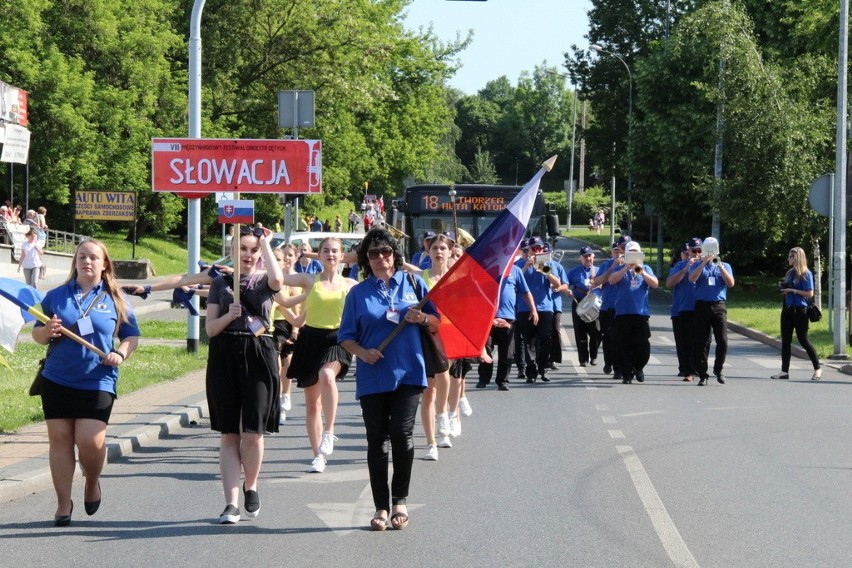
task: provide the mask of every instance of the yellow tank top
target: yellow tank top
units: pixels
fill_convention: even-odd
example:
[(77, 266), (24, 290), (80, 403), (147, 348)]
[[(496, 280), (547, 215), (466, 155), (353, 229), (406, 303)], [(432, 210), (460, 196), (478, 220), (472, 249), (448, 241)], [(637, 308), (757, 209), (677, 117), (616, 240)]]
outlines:
[(341, 323), (345, 300), (348, 290), (345, 284), (341, 283), (339, 290), (331, 291), (325, 288), (317, 277), (307, 297), (305, 304), (307, 312), (305, 325), (321, 329), (338, 329)]

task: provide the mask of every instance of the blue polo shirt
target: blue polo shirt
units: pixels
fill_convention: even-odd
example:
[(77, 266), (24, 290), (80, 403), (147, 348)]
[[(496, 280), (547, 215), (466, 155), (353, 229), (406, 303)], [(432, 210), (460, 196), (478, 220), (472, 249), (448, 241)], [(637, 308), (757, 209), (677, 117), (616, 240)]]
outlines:
[[(63, 337), (55, 343), (46, 360), (43, 375), (50, 380), (63, 386), (83, 390), (98, 390), (116, 394), (117, 368), (102, 364), (100, 356), (67, 337)], [(83, 297), (75, 280), (47, 292), (41, 303), (43, 312), (50, 317), (56, 315), (62, 320), (63, 326), (70, 329), (75, 323), (104, 290), (102, 282)], [(81, 335), (75, 327), (76, 333), (106, 353), (114, 349), (114, 337), (118, 318), (113, 299), (107, 293), (87, 312), (95, 331), (90, 335)], [(128, 301), (128, 322), (118, 325), (118, 339), (140, 335), (135, 316)], [(37, 320), (36, 327), (45, 325)]]
[[(366, 349), (377, 348), (398, 324), (387, 320), (387, 312), (392, 308), (397, 311), (401, 322), (410, 307), (418, 303), (418, 296), (423, 297), (427, 292), (426, 283), (418, 276), (414, 276), (419, 292), (416, 292), (405, 272), (397, 271), (391, 278), (386, 288), (381, 280), (372, 275), (351, 288), (346, 297), (341, 324), (338, 333), (338, 341), (353, 340)], [(401, 384), (427, 387), (419, 325), (407, 325), (388, 345), (383, 351), (383, 358), (371, 365), (357, 358), (356, 377), (356, 400), (365, 395), (395, 391)], [(440, 317), (432, 302), (427, 302), (422, 310), (426, 313)]]
[[(626, 315), (635, 315), (650, 316), (648, 305), (648, 285), (642, 275), (637, 275), (630, 270), (627, 270), (621, 279), (614, 285), (616, 292), (614, 305), (616, 317)], [(648, 265), (644, 265), (644, 270), (650, 275), (654, 275), (653, 271)]]
[(513, 321), (516, 317), (516, 305), (522, 302), (528, 312), (529, 311), (527, 303), (522, 298), (530, 292), (529, 288), (523, 276), (521, 269), (517, 266), (513, 265), (508, 275), (503, 279), (499, 293), (498, 306), (495, 317)]
[[(673, 288), (672, 303), (670, 315), (675, 318), (682, 312), (690, 312), (694, 311), (695, 301), (695, 285), (689, 281), (689, 273), (687, 272), (678, 284)], [(668, 278), (681, 271), (688, 262), (688, 260), (680, 260), (669, 271)]]
[[(807, 270), (800, 280), (796, 281), (791, 270), (787, 273), (785, 285), (786, 287), (804, 291), (814, 291), (813, 275), (811, 271)], [(802, 308), (807, 307), (808, 299), (798, 294), (784, 294), (785, 306), (791, 307)]]
[[(564, 284), (568, 282), (567, 270), (559, 263), (552, 260), (549, 264), (551, 265), (552, 272), (560, 281), (560, 283)], [(553, 294), (554, 312), (562, 312), (563, 304), (563, 294), (554, 292)]]
[[(601, 289), (601, 298), (602, 302), (600, 310), (603, 311), (607, 311), (614, 308), (617, 291), (615, 286), (609, 284), (608, 280), (605, 280)], [(610, 258), (603, 262), (599, 268), (597, 274), (602, 274), (606, 272), (616, 259)]]
[(412, 258), (411, 263), (412, 264), (418, 267), (422, 270), (429, 270), (432, 266), (432, 260), (428, 253), (422, 250), (415, 253)]
[[(721, 265), (723, 265), (728, 273), (733, 277), (733, 272), (731, 266), (727, 263), (723, 263), (717, 264), (709, 263), (701, 270), (701, 274), (695, 283), (695, 297), (696, 301), (704, 301), (709, 302), (726, 301), (727, 287), (721, 275)], [(700, 264), (696, 264), (696, 267), (692, 270), (698, 270)]]

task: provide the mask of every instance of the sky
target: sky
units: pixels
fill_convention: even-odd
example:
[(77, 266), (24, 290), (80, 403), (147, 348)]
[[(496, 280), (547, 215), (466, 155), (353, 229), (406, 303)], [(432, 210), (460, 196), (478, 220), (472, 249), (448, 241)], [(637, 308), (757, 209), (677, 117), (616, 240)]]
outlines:
[(413, 30), (433, 24), (436, 36), (445, 41), (454, 40), (459, 32), (463, 37), (470, 28), (474, 30), (473, 43), (458, 56), (463, 66), (448, 83), (468, 95), (476, 94), (489, 81), (504, 75), (515, 85), (522, 71), (531, 71), (546, 60), (548, 65), (560, 67), (564, 59), (563, 53), (569, 50), (571, 45), (586, 46), (585, 35), (588, 29), (587, 11), (593, 6), (591, 0), (489, 0), (483, 1), (413, 0), (406, 11), (405, 25)]

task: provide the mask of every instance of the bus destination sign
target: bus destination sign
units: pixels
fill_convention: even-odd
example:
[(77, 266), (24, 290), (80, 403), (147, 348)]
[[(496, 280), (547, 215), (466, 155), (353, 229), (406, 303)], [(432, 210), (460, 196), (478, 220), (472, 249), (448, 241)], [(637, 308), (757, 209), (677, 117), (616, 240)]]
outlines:
[(472, 195), (468, 196), (460, 195), (455, 198), (455, 203), (446, 195), (424, 193), (419, 196), (421, 208), (423, 212), (436, 211), (443, 211), (452, 212), (454, 204), (457, 213), (481, 213), (500, 212), (506, 207), (506, 202), (504, 197), (496, 196), (478, 196)]

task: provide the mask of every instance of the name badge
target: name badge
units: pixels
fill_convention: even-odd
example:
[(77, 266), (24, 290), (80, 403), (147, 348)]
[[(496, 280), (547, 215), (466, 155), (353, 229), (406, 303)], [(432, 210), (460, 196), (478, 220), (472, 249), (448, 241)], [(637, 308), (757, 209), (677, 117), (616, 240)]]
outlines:
[(713, 276), (709, 277), (708, 278), (708, 285), (711, 286), (715, 286), (716, 284), (716, 278)]
[(88, 315), (77, 320), (78, 329), (81, 336), (85, 336), (93, 334), (94, 330), (91, 318)]
[(396, 324), (399, 323), (400, 319), (400, 315), (398, 311), (396, 310), (389, 309), (386, 313), (386, 319), (391, 322)]

